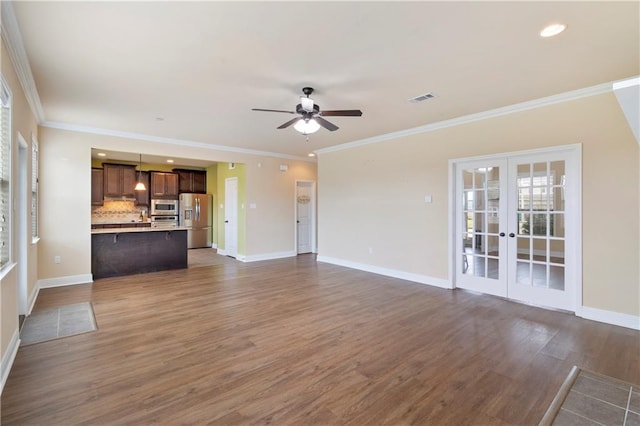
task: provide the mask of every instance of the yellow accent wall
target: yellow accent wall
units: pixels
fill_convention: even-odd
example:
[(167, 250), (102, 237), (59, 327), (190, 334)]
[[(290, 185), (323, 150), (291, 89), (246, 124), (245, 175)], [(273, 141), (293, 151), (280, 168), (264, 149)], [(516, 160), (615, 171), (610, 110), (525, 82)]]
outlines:
[(238, 177), (238, 227), (237, 246), (238, 256), (244, 256), (247, 254), (246, 239), (247, 234), (246, 229), (246, 168), (244, 164), (235, 163), (235, 169), (229, 169), (229, 163), (218, 164), (217, 171), (217, 188), (218, 200), (217, 204), (218, 226), (218, 248), (224, 250), (225, 248), (225, 228), (224, 224), (225, 216), (224, 212), (225, 204), (225, 179), (233, 177)]
[(217, 175), (218, 165), (214, 164), (206, 169), (207, 175), (207, 179), (206, 183), (207, 187), (207, 193), (212, 195), (212, 243), (216, 248), (218, 245), (218, 232), (219, 228), (218, 219), (219, 216), (218, 211), (218, 190), (217, 185), (218, 179)]

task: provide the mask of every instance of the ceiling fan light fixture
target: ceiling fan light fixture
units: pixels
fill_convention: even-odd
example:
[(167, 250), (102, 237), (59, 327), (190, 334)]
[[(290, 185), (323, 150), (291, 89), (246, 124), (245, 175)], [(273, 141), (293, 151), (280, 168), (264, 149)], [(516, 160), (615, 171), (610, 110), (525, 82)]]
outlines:
[(311, 134), (317, 132), (320, 128), (320, 126), (315, 119), (312, 118), (307, 120), (301, 119), (295, 123), (294, 128), (296, 130), (304, 135)]

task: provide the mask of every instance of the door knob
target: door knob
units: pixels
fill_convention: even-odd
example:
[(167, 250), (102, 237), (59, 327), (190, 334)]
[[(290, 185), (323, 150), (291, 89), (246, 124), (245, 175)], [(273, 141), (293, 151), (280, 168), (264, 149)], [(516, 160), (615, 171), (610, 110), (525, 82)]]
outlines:
[(225, 220), (225, 223), (229, 223), (229, 221), (227, 220)]
[(510, 237), (512, 238), (516, 236), (515, 235), (514, 233), (510, 233), (509, 236)]
[(500, 232), (502, 233), (499, 233), (500, 238), (501, 237), (505, 237), (506, 234), (504, 232)]

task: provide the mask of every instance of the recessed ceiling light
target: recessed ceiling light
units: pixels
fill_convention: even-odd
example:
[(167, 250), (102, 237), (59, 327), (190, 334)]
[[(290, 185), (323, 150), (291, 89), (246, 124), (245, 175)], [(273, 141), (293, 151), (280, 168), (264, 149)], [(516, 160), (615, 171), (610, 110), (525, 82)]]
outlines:
[(100, 152), (96, 154), (101, 157), (106, 157), (106, 153)]
[(540, 36), (545, 38), (550, 37), (552, 37), (559, 34), (564, 31), (567, 27), (567, 26), (563, 24), (556, 23), (547, 26), (540, 32)]
[(315, 157), (315, 153), (310, 153), (309, 152), (308, 157)]
[(172, 159), (167, 159), (166, 162), (169, 163), (174, 163), (174, 160)]

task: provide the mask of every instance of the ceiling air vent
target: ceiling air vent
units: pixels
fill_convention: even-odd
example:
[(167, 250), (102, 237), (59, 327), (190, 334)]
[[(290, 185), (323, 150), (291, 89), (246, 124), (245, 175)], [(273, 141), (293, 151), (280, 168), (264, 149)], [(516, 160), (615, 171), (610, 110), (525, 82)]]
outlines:
[(416, 103), (425, 101), (433, 98), (437, 96), (436, 95), (430, 92), (431, 93), (428, 93), (409, 99), (409, 102)]

